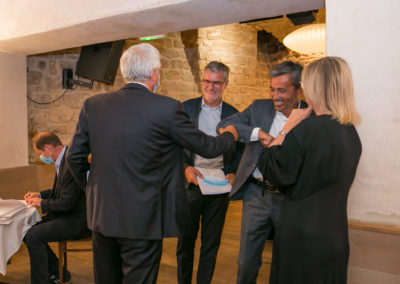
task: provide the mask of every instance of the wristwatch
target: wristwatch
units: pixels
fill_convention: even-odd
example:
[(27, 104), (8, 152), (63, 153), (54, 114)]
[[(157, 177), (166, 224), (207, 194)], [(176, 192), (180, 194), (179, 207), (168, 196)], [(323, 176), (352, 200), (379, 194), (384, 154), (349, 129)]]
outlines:
[(288, 133), (286, 131), (282, 130), (278, 133), (281, 135), (284, 136)]

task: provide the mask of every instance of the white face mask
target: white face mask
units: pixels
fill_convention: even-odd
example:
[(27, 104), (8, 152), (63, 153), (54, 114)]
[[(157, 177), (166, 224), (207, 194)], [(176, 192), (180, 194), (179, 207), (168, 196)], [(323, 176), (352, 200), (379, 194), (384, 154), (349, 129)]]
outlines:
[(153, 93), (157, 93), (156, 92), (160, 85), (160, 75), (157, 69), (156, 68), (156, 72), (159, 78), (158, 82), (157, 83), (156, 85), (153, 81), (154, 86), (155, 84), (153, 91)]

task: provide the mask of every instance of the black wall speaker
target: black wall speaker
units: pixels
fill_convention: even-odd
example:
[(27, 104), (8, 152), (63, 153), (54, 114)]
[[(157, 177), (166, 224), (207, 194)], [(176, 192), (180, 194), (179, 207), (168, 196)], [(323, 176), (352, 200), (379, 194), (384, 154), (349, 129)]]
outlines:
[(125, 44), (125, 40), (120, 40), (118, 41), (101, 43), (82, 47), (79, 59), (77, 63), (76, 70), (76, 75), (86, 78), (106, 83), (107, 84), (113, 84), (114, 82), (118, 67), (120, 58), (122, 54)]

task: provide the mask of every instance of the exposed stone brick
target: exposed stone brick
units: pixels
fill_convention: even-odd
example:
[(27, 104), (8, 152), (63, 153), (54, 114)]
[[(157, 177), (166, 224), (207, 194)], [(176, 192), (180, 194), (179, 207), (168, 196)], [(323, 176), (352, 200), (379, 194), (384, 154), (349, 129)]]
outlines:
[(223, 33), (219, 30), (210, 30), (208, 31), (207, 32), (207, 39), (209, 40), (213, 40), (220, 39), (222, 34)]
[(74, 111), (70, 110), (66, 110), (54, 109), (50, 112), (49, 119), (52, 122), (58, 123), (58, 122), (62, 123), (66, 123), (71, 121), (74, 116)]
[(27, 84), (30, 85), (39, 85), (41, 83), (42, 77), (42, 73), (37, 71), (29, 71), (27, 74)]
[(170, 70), (169, 71), (164, 73), (165, 74), (165, 78), (168, 80), (178, 80), (180, 78), (179, 73), (178, 71)]
[(81, 107), (81, 100), (82, 98), (80, 94), (76, 93), (67, 93), (65, 97), (62, 99), (64, 104), (69, 107), (73, 109), (80, 109)]
[[(201, 80), (202, 72), (207, 63), (212, 60), (222, 61), (230, 67), (230, 77), (228, 87), (224, 93), (224, 100), (231, 104), (241, 111), (250, 105), (254, 99), (269, 98), (269, 69), (279, 62), (289, 59), (305, 64), (315, 59), (286, 49), (282, 44), (283, 37), (296, 28), (285, 18), (242, 24), (237, 23), (221, 26), (202, 28), (179, 32), (168, 33), (165, 38), (149, 42), (159, 49), (161, 57), (161, 84), (158, 93), (183, 101), (201, 95)], [(69, 142), (74, 132), (82, 104), (85, 99), (96, 94), (118, 90), (125, 84), (119, 70), (113, 86), (98, 82), (94, 82), (92, 90), (79, 85), (75, 90), (68, 90), (62, 99), (48, 105), (39, 105), (28, 100), (28, 133), (35, 133), (41, 131), (53, 131), (57, 133), (65, 144)], [(40, 55), (28, 56), (27, 65), (28, 95), (38, 101), (44, 102), (53, 100), (61, 95), (64, 91), (61, 87), (61, 76), (63, 68), (70, 68), (74, 70), (79, 56), (80, 48), (75, 48)], [(268, 31), (276, 40), (276, 45), (271, 47), (268, 54), (261, 54), (257, 47), (257, 32), (263, 30)], [(139, 39), (127, 39), (126, 47), (139, 43)], [(37, 158), (30, 152), (30, 161)], [(323, 22), (324, 15), (317, 20)]]
[(46, 66), (47, 65), (45, 61), (39, 61), (37, 65), (38, 67), (41, 71), (45, 70)]
[(57, 75), (57, 64), (55, 60), (50, 60), (49, 63), (49, 74), (52, 75)]

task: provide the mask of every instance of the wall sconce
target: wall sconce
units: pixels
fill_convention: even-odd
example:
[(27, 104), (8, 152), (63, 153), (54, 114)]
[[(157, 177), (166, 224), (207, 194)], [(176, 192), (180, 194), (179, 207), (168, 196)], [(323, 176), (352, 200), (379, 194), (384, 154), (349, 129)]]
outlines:
[(290, 49), (299, 53), (314, 56), (324, 56), (326, 53), (326, 24), (312, 24), (300, 28), (287, 35), (283, 40), (283, 44)]

